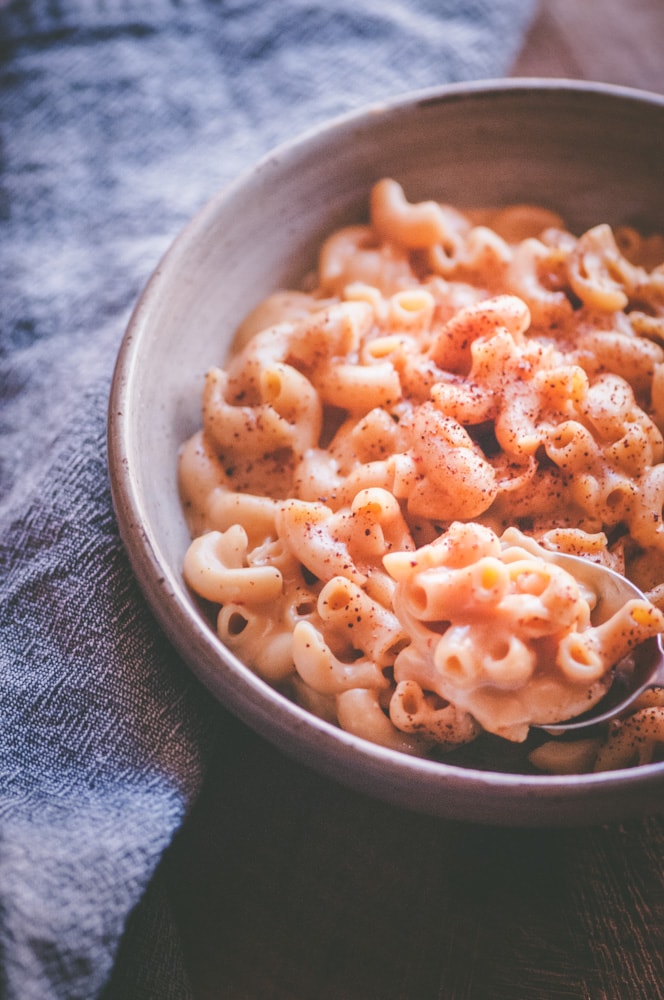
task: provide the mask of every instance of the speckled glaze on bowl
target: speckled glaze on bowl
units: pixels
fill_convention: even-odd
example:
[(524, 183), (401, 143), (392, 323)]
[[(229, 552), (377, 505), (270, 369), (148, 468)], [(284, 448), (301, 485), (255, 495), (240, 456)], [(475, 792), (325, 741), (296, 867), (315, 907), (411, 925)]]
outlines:
[(664, 229), (664, 97), (604, 85), (545, 80), (517, 80), (457, 85), (401, 97), (337, 120), (277, 150), (217, 196), (189, 223), (161, 262), (136, 306), (118, 357), (109, 406), (109, 463), (116, 515), (136, 576), (164, 631), (198, 677), (222, 703), (281, 750), (349, 786), (407, 808), (451, 819), (516, 826), (575, 825), (606, 822), (662, 810), (664, 803), (664, 763), (622, 771), (570, 777), (524, 776), (462, 768), (403, 755), (360, 740), (314, 717), (276, 693), (222, 646), (182, 581), (181, 564), (189, 539), (175, 484), (177, 447), (199, 426), (202, 377), (209, 365), (222, 363), (235, 328), (247, 311), (277, 287), (295, 287), (314, 261), (321, 239), (335, 227), (365, 218), (369, 189), (380, 176), (393, 176), (403, 184), (410, 199), (435, 198), (466, 206), (533, 201), (560, 211), (575, 232), (602, 221)]

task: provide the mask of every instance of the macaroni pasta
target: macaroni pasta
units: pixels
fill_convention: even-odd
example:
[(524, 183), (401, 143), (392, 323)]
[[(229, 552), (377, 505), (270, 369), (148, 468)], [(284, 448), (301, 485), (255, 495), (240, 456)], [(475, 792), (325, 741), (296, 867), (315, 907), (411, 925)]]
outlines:
[[(384, 178), (371, 191), (369, 223), (340, 229), (325, 241), (307, 291), (278, 292), (244, 321), (225, 367), (208, 371), (203, 391), (202, 427), (181, 449), (178, 480), (193, 539), (183, 564), (186, 582), (217, 609), (218, 636), (249, 666), (312, 711), (362, 737), (410, 753), (463, 755), (465, 745), (495, 736), (523, 746), (523, 767), (559, 773), (628, 766), (661, 757), (664, 745), (664, 692), (651, 691), (624, 717), (581, 740), (547, 740), (532, 728), (575, 716), (599, 700), (610, 686), (613, 667), (644, 639), (664, 629), (664, 246), (661, 238), (600, 224), (576, 238), (550, 210), (528, 205), (468, 213), (434, 200), (410, 204), (398, 182)], [(650, 600), (630, 602), (607, 622), (594, 621), (595, 597), (547, 557), (552, 550), (573, 553), (606, 564), (631, 578)]]

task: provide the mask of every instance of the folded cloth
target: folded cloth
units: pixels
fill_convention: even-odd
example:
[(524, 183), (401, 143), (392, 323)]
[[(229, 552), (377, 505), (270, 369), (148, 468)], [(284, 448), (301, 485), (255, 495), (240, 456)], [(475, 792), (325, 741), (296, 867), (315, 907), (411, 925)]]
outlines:
[[(158, 259), (183, 223), (214, 191), (272, 146), (330, 116), (397, 93), (456, 80), (497, 76), (507, 70), (533, 13), (525, 0), (337, 0), (334, 4), (295, 0), (143, 0), (0, 0), (0, 123), (0, 435), (0, 994), (8, 1000), (94, 999), (108, 981), (129, 915), (147, 890), (159, 860), (197, 795), (216, 728), (224, 724), (224, 714), (184, 667), (156, 626), (135, 584), (116, 531), (106, 473), (105, 415), (113, 364), (130, 308)], [(161, 973), (159, 997), (184, 997), (188, 991), (163, 915), (153, 921), (152, 960)]]

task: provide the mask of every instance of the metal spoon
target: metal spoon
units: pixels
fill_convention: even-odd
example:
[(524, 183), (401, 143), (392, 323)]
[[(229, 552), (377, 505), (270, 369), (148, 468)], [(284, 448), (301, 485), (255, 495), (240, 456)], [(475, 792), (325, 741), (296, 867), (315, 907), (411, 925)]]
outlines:
[[(551, 734), (557, 734), (581, 730), (609, 720), (618, 715), (631, 704), (649, 687), (664, 686), (664, 648), (661, 634), (646, 640), (633, 650), (629, 661), (624, 660), (616, 665), (614, 678), (608, 691), (594, 707), (573, 719), (538, 727)], [(547, 553), (547, 557), (574, 576), (579, 583), (586, 585), (598, 595), (598, 602), (593, 616), (596, 625), (606, 620), (629, 600), (635, 598), (644, 599), (643, 593), (631, 582), (614, 571), (578, 556), (559, 553)]]

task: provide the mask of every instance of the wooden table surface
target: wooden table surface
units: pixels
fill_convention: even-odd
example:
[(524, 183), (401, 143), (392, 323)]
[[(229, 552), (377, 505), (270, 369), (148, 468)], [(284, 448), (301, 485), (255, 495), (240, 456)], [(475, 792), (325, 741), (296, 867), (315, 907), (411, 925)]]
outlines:
[[(343, 789), (284, 758), (230, 719), (201, 799), (164, 862), (162, 873), (180, 930), (196, 1000), (646, 1000), (664, 998), (664, 818), (572, 830), (511, 830), (446, 823), (404, 812)], [(545, 0), (513, 68), (514, 75), (576, 77), (664, 91), (664, 0)]]

